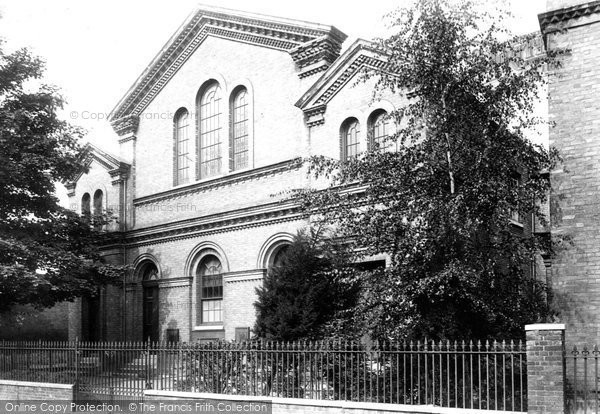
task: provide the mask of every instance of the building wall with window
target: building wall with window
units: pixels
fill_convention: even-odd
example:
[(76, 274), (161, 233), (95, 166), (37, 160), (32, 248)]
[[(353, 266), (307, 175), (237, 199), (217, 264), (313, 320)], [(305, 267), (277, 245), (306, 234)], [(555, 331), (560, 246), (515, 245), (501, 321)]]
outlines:
[[(345, 35), (334, 27), (213, 8), (194, 10), (111, 113), (111, 120), (120, 144), (120, 151), (113, 160), (120, 164), (115, 196), (122, 204), (117, 240), (104, 248), (111, 260), (130, 265), (131, 269), (118, 295), (105, 291), (99, 307), (102, 317), (102, 339), (155, 340), (175, 340), (188, 341), (243, 338), (249, 335), (255, 319), (255, 291), (278, 254), (308, 222), (293, 201), (287, 200), (287, 191), (311, 184), (301, 159), (313, 153), (306, 113), (297, 103), (298, 99), (328, 71), (339, 56)], [(71, 319), (72, 332), (89, 330), (88, 304), (82, 301)], [(339, 148), (339, 128), (337, 124), (335, 136), (318, 138), (318, 146)], [(72, 200), (80, 199), (79, 191), (96, 172), (91, 170), (89, 176), (78, 178)], [(102, 178), (111, 181), (117, 167), (112, 165)], [(120, 301), (113, 307), (103, 305), (110, 296)], [(368, 86), (364, 85), (362, 94), (368, 96)]]
[[(226, 175), (234, 171), (246, 170), (285, 161), (301, 155), (302, 143), (306, 138), (306, 130), (298, 110), (293, 103), (302, 92), (301, 83), (292, 60), (287, 52), (249, 45), (228, 39), (208, 37), (162, 89), (139, 117), (139, 127), (136, 139), (136, 173), (148, 178), (136, 183), (136, 198), (172, 189), (174, 181), (171, 172), (178, 170), (173, 155), (174, 144), (173, 121), (177, 111), (186, 109), (188, 113), (187, 164), (190, 170), (186, 181), (176, 185), (182, 185)], [(232, 124), (234, 115), (232, 98), (239, 92), (240, 88), (246, 89), (247, 121), (247, 151), (245, 161), (234, 169), (230, 162), (230, 142), (235, 129)], [(212, 204), (220, 203), (215, 197)]]
[[(120, 144), (120, 153), (114, 157), (94, 149), (99, 165), (70, 185), (72, 201), (79, 204), (84, 190), (92, 196), (104, 179), (108, 204), (118, 202), (119, 225), (105, 229), (119, 234), (104, 250), (111, 261), (130, 265), (131, 269), (119, 291), (102, 292), (99, 308), (102, 340), (173, 340), (190, 341), (245, 338), (254, 324), (256, 291), (277, 255), (309, 221), (285, 192), (297, 188), (326, 185), (309, 177), (300, 159), (315, 154), (344, 158), (368, 150), (392, 132), (400, 118), (390, 116), (405, 103), (405, 97), (387, 92), (373, 95), (376, 79), (358, 81), (362, 70), (381, 68), (386, 59), (374, 44), (359, 39), (340, 53), (346, 36), (334, 27), (214, 8), (195, 9), (111, 112), (110, 119)], [(70, 336), (89, 328), (84, 303), (76, 303), (70, 319)], [(569, 110), (554, 106), (555, 118)], [(530, 231), (526, 219), (522, 231)]]

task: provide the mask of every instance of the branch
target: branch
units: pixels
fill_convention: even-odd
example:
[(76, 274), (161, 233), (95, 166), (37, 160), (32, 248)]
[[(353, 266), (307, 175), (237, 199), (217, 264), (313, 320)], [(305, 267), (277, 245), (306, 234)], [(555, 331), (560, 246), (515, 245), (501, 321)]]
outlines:
[[(450, 141), (448, 132), (444, 130), (444, 134), (446, 143), (446, 156), (448, 164), (448, 171), (450, 183), (450, 193), (453, 194), (455, 193), (455, 182), (454, 178), (452, 158)], [(446, 113), (447, 109), (445, 98), (447, 92), (450, 85), (447, 85), (444, 90), (441, 99), (444, 112), (444, 121), (446, 121), (447, 117)]]

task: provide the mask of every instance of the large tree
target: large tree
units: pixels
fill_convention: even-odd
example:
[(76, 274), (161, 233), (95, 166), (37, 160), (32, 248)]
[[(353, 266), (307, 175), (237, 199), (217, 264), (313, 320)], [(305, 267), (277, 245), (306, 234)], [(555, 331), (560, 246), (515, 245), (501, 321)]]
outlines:
[[(406, 105), (391, 115), (398, 131), (360, 156), (344, 161), (316, 157), (311, 160), (312, 171), (319, 176), (330, 176), (332, 186), (324, 191), (304, 190), (299, 192), (305, 209), (320, 220), (336, 225), (363, 255), (386, 253), (390, 258), (391, 266), (369, 272), (363, 281), (364, 293), (356, 314), (363, 318), (365, 331), (379, 338), (429, 337), (434, 338), (480, 338), (521, 336), (523, 324), (547, 318), (548, 312), (544, 301), (545, 285), (531, 276), (530, 265), (541, 251), (550, 252), (548, 240), (528, 231), (531, 219), (543, 224), (547, 221), (540, 207), (551, 189), (547, 172), (557, 161), (557, 152), (532, 143), (525, 132), (541, 122), (532, 111), (545, 76), (543, 67), (555, 61), (550, 55), (524, 58), (523, 48), (534, 36), (513, 39), (503, 25), (502, 13), (483, 10), (469, 0), (419, 0), (391, 15), (395, 35), (381, 41), (381, 49), (389, 62), (386, 67), (363, 74), (365, 79), (377, 79), (377, 93), (386, 90), (401, 96)], [(524, 225), (524, 229), (514, 223), (517, 214)], [(362, 191), (345, 191), (357, 185)]]
[(301, 231), (295, 236), (293, 242), (280, 254), (281, 259), (270, 268), (261, 287), (257, 289), (257, 300), (254, 305), (257, 311), (257, 318), (253, 332), (260, 338), (285, 341), (303, 339), (316, 339), (321, 338), (341, 329), (335, 321), (346, 319), (339, 316), (355, 305), (358, 285), (355, 279), (348, 277), (352, 274), (345, 246), (335, 242), (335, 238), (323, 236), (323, 231), (312, 229), (309, 231)]
[(90, 224), (89, 218), (83, 217), (60, 206), (55, 194), (55, 182), (68, 180), (81, 171), (85, 152), (79, 142), (83, 132), (60, 119), (57, 112), (65, 102), (54, 87), (43, 85), (39, 86), (44, 67), (43, 62), (24, 49), (9, 53), (4, 52), (0, 42), (0, 311), (6, 311), (16, 304), (30, 304), (43, 307), (84, 295), (94, 294), (98, 285), (116, 279), (122, 269), (104, 264), (97, 244), (99, 235)]

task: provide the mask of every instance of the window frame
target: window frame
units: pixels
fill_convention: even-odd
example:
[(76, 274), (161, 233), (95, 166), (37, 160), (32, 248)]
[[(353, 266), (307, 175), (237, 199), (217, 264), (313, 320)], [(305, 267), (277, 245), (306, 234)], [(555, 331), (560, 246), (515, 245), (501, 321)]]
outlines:
[[(222, 146), (223, 142), (222, 137), (223, 125), (222, 118), (223, 114), (221, 102), (222, 100), (222, 89), (218, 82), (215, 81), (208, 84), (202, 89), (199, 99), (197, 103), (198, 113), (197, 129), (198, 133), (197, 146), (197, 156), (198, 160), (197, 171), (197, 179), (200, 180), (218, 176), (222, 174)], [(211, 154), (209, 159), (206, 154)]]
[[(351, 158), (357, 157), (360, 153), (360, 121), (355, 117), (349, 117), (343, 121), (340, 128), (341, 156), (341, 161), (347, 161)], [(354, 142), (349, 145), (348, 138), (353, 127), (354, 127), (355, 131), (354, 136)], [(356, 149), (350, 156), (348, 149), (351, 147)]]
[[(194, 171), (191, 165), (190, 150), (190, 140), (189, 126), (190, 128), (189, 111), (185, 108), (180, 108), (176, 113), (173, 120), (173, 174), (174, 172), (173, 180), (174, 186), (187, 184), (191, 181), (190, 170)], [(180, 125), (180, 121), (184, 116), (186, 121), (185, 125)], [(182, 170), (187, 171), (184, 178), (180, 173)], [(185, 167), (182, 167), (181, 159), (185, 159)], [(186, 152), (182, 152), (182, 144), (185, 143), (185, 148)], [(182, 130), (185, 136), (182, 140)]]
[[(223, 323), (223, 293), (224, 287), (222, 263), (218, 256), (211, 254), (206, 254), (199, 262), (196, 270), (197, 284), (197, 297), (198, 303), (197, 320), (200, 325), (219, 325)], [(218, 309), (209, 309), (208, 311), (213, 313), (217, 312), (218, 318), (209, 320), (205, 317), (205, 304), (209, 303), (218, 304)], [(218, 262), (218, 266), (210, 266), (218, 269), (218, 273), (206, 273), (202, 270), (211, 270), (206, 264), (212, 262)], [(216, 289), (216, 294), (212, 294), (207, 297), (205, 289)], [(212, 280), (217, 282), (216, 286), (206, 286), (206, 280)]]
[[(389, 138), (393, 123), (392, 117), (390, 115), (385, 109), (377, 109), (370, 114), (368, 121), (368, 146), (369, 150), (374, 150), (377, 143), (377, 149), (385, 149), (391, 146), (391, 142), (386, 144), (385, 140)], [(380, 127), (383, 131), (384, 134), (375, 136)]]
[[(233, 90), (230, 101), (230, 124), (229, 157), (229, 169), (231, 172), (246, 169), (251, 167), (251, 116), (250, 98), (248, 90), (244, 85), (240, 85)], [(245, 154), (245, 163), (237, 163), (237, 154)], [(245, 144), (245, 149), (241, 151), (237, 150), (238, 142), (243, 140)], [(238, 106), (238, 99), (242, 93), (244, 99), (243, 104)], [(237, 128), (241, 123), (243, 132), (238, 134), (239, 128)], [(238, 118), (240, 109), (243, 111), (242, 119)]]
[[(93, 221), (97, 223), (97, 221), (103, 212), (104, 193), (101, 189), (97, 189), (94, 193), (93, 197), (92, 212)], [(100, 224), (94, 224), (94, 230), (101, 230), (103, 226)]]

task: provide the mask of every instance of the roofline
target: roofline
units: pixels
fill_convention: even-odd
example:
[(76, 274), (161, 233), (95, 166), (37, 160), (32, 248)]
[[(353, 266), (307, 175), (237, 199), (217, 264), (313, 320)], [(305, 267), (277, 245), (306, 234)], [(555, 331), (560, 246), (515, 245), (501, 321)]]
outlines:
[(304, 109), (306, 105), (323, 86), (325, 86), (344, 64), (351, 60), (354, 55), (361, 50), (368, 49), (372, 51), (378, 50), (383, 57), (384, 53), (376, 42), (360, 38), (358, 38), (346, 49), (342, 55), (338, 57), (335, 61), (323, 74), (298, 100), (295, 104), (296, 107)]
[(261, 20), (266, 22), (284, 24), (295, 26), (303, 26), (315, 30), (329, 31), (338, 32), (343, 35), (343, 33), (333, 25), (327, 25), (303, 20), (281, 17), (265, 14), (248, 12), (240, 10), (220, 7), (200, 3), (195, 9), (194, 13), (200, 11), (204, 11), (216, 13), (220, 13), (253, 19)]
[(194, 8), (188, 15), (164, 44), (152, 59), (150, 62), (142, 72), (109, 113), (108, 117), (108, 121), (112, 120), (114, 115), (118, 108), (122, 106), (130, 95), (135, 91), (137, 87), (149, 72), (152, 67), (160, 60), (160, 58), (176, 38), (180, 35), (183, 30), (193, 19), (199, 10), (198, 8)]
[(126, 103), (129, 97), (134, 94), (136, 90), (147, 77), (177, 39), (185, 30), (192, 21), (200, 14), (204, 14), (208, 16), (221, 15), (224, 17), (235, 17), (244, 19), (257, 20), (269, 24), (276, 24), (298, 28), (302, 28), (313, 31), (328, 33), (333, 37), (339, 39), (340, 45), (348, 36), (333, 25), (326, 25), (300, 20), (276, 17), (262, 14), (254, 13), (200, 4), (193, 9), (164, 44), (158, 52), (147, 66), (110, 112), (108, 118), (109, 122), (115, 120), (115, 115)]

